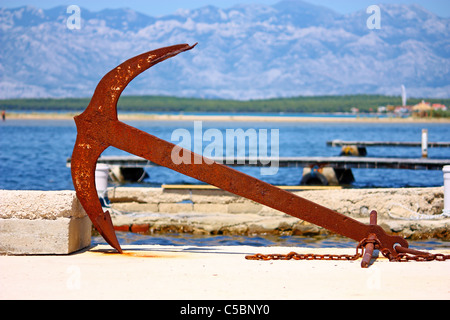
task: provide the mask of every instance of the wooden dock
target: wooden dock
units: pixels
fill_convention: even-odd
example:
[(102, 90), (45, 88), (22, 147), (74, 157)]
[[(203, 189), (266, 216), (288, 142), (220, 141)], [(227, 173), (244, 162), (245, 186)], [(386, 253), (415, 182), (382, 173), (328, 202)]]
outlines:
[(421, 147), (422, 151), (422, 157), (424, 158), (428, 157), (428, 148), (439, 148), (450, 147), (450, 142), (428, 142), (428, 129), (422, 129), (422, 141), (419, 142), (415, 141), (411, 142), (405, 141), (347, 141), (337, 140), (327, 141), (327, 145), (333, 147), (338, 146), (342, 146), (341, 155), (348, 156), (363, 156), (367, 155), (366, 147), (375, 147), (379, 146), (386, 147)]
[[(315, 166), (322, 167), (329, 167), (341, 169), (363, 168), (372, 169), (397, 169), (420, 170), (442, 170), (443, 166), (450, 165), (450, 159), (409, 158), (384, 158), (362, 157), (337, 156), (335, 157), (281, 157), (277, 159), (263, 158), (258, 158), (254, 159), (248, 158), (243, 158), (225, 159), (222, 161), (217, 161), (220, 159), (212, 159), (228, 166), (249, 166), (254, 167), (273, 166), (278, 165), (278, 167), (311, 167)], [(136, 156), (101, 156), (98, 160), (99, 163), (126, 168), (133, 168), (156, 167), (159, 166), (147, 160)], [(70, 157), (67, 161), (67, 165), (70, 166)]]
[[(347, 146), (354, 145), (352, 146), (373, 147), (381, 146), (386, 147), (421, 147), (423, 142), (401, 142), (397, 141), (397, 142), (393, 141), (389, 142), (390, 141), (351, 141), (333, 140), (326, 142), (328, 146), (336, 147), (337, 146)], [(427, 146), (430, 148), (439, 148), (450, 147), (450, 142), (427, 142)]]

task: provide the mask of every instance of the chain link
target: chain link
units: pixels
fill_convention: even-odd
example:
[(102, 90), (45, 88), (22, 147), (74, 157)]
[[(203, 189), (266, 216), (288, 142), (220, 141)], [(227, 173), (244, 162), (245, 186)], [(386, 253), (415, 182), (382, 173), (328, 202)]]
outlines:
[(358, 253), (358, 248), (356, 254), (352, 255), (346, 254), (313, 254), (309, 253), (305, 254), (300, 254), (295, 252), (291, 252), (287, 254), (266, 254), (268, 255), (261, 254), (249, 255), (245, 257), (248, 260), (292, 260), (290, 259), (297, 260), (342, 260), (351, 261), (356, 260), (362, 257), (362, 253)]
[[(435, 261), (433, 260), (442, 262), (443, 261), (450, 260), (450, 255), (438, 254), (432, 254), (425, 252), (408, 252), (408, 248), (402, 250), (407, 252), (398, 253), (398, 256), (393, 256), (390, 252), (386, 250), (382, 250), (382, 254), (386, 257), (392, 262), (401, 262), (416, 261), (418, 262)], [(410, 250), (413, 251), (415, 250)]]
[[(377, 240), (364, 239), (358, 243), (355, 255), (343, 254), (313, 254), (309, 253), (305, 254), (300, 254), (295, 252), (291, 252), (287, 254), (257, 254), (245, 256), (245, 259), (250, 260), (292, 260), (290, 259), (299, 260), (338, 260), (353, 261), (362, 257), (364, 252), (365, 245), (369, 243), (374, 243), (376, 249), (379, 249), (380, 242)], [(437, 260), (435, 261), (441, 261), (450, 260), (450, 255), (438, 254), (432, 254), (425, 252), (421, 252), (414, 250), (408, 250), (407, 248), (403, 248), (402, 252), (395, 256), (391, 254), (390, 250), (385, 249), (381, 250), (382, 254), (392, 262), (401, 262), (416, 261), (420, 262)], [(360, 248), (362, 252), (359, 252)]]
[(248, 260), (292, 260), (290, 259), (297, 260), (345, 260), (350, 261), (359, 259), (362, 256), (359, 254), (352, 255), (344, 254), (339, 255), (335, 254), (300, 254), (295, 252), (291, 252), (287, 254), (269, 254), (265, 255), (261, 254), (249, 255), (245, 257)]

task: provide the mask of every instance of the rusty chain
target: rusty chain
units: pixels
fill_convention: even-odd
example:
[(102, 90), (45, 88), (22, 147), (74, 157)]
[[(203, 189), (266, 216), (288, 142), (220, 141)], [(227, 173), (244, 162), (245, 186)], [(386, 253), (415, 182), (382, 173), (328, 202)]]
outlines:
[(344, 254), (313, 254), (309, 253), (305, 254), (300, 254), (295, 252), (291, 252), (287, 254), (265, 254), (267, 255), (262, 254), (248, 255), (245, 258), (248, 260), (292, 260), (290, 259), (299, 260), (340, 260), (353, 261), (358, 259), (363, 256), (363, 252), (359, 252), (359, 248), (363, 250), (363, 241), (366, 241), (368, 239), (363, 239), (358, 245), (356, 249), (356, 253), (354, 255)]
[(427, 252), (419, 251), (407, 248), (402, 248), (404, 247), (399, 248), (395, 247), (396, 251), (400, 253), (397, 256), (393, 256), (389, 251), (385, 250), (381, 250), (382, 254), (392, 262), (402, 262), (415, 261), (419, 262), (432, 261), (436, 260), (437, 261), (441, 261), (450, 260), (450, 255), (438, 254), (432, 254)]
[[(374, 243), (375, 248), (379, 251), (379, 241), (376, 239), (368, 239), (366, 238), (359, 242), (356, 248), (356, 252), (354, 255), (344, 254), (313, 254), (309, 253), (305, 254), (300, 254), (295, 252), (291, 252), (287, 254), (257, 254), (245, 256), (245, 259), (250, 260), (292, 260), (290, 259), (299, 260), (338, 260), (353, 261), (362, 257), (364, 253), (364, 247), (369, 243)], [(432, 254), (402, 247), (401, 252), (394, 257), (387, 249), (381, 250), (381, 253), (392, 262), (401, 262), (416, 261), (420, 262), (437, 260), (435, 261), (441, 261), (450, 260), (450, 255), (438, 254)], [(359, 252), (360, 248), (362, 252)], [(400, 250), (396, 248), (396, 250)]]
[(268, 255), (261, 254), (249, 255), (245, 257), (248, 260), (292, 260), (290, 259), (299, 260), (347, 260), (351, 261), (352, 260), (356, 260), (362, 256), (358, 253), (354, 255), (343, 254), (339, 255), (335, 254), (300, 254), (295, 252), (291, 252), (287, 254), (266, 254)]

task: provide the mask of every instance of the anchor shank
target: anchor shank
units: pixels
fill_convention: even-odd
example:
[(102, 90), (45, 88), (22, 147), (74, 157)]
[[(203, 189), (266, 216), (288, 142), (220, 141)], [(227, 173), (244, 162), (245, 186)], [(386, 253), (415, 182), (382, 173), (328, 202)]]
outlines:
[(177, 146), (121, 122), (111, 123), (114, 135), (110, 135), (111, 139), (110, 144), (120, 149), (146, 159), (161, 166), (166, 167), (196, 179), (215, 186), (221, 189), (246, 198), (301, 219), (323, 227), (331, 231), (358, 241), (367, 236), (375, 226), (368, 226), (360, 222), (284, 190), (250, 176), (185, 149), (179, 151), (189, 155), (189, 163), (175, 164), (171, 158), (172, 150)]

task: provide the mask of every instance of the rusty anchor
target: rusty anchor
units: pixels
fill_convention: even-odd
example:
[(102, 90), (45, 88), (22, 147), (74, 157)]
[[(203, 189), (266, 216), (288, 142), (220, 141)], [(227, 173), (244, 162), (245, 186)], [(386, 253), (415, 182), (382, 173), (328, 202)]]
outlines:
[[(388, 235), (376, 222), (367, 225), (296, 195), (185, 149), (181, 149), (185, 156), (188, 155), (192, 161), (175, 164), (170, 156), (175, 145), (119, 121), (117, 114), (117, 103), (123, 90), (136, 76), (154, 65), (191, 49), (196, 45), (181, 44), (150, 51), (125, 61), (105, 75), (100, 81), (86, 110), (75, 118), (77, 129), (77, 137), (71, 161), (71, 168), (74, 187), (78, 198), (91, 220), (94, 226), (108, 243), (122, 254), (122, 250), (117, 239), (109, 212), (103, 210), (97, 194), (95, 183), (95, 172), (97, 160), (103, 151), (110, 146), (120, 149), (214, 186), (325, 228), (333, 232), (360, 242), (369, 239), (366, 246), (371, 252), (375, 238), (379, 250), (395, 258), (398, 254), (398, 248), (408, 248), (408, 242), (401, 237)], [(367, 267), (369, 257), (367, 254), (363, 262)]]

